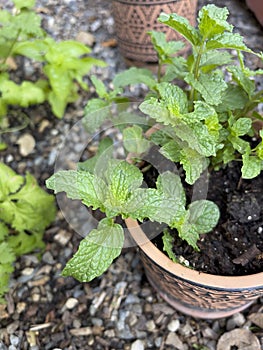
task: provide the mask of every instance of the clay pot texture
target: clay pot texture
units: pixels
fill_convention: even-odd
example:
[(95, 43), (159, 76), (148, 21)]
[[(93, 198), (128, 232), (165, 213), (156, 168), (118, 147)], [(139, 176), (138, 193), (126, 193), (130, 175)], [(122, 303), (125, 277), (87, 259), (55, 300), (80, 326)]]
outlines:
[[(176, 13), (185, 17), (186, 17), (193, 26), (195, 25), (196, 12), (197, 6), (197, 0), (116, 0), (112, 2), (112, 13), (114, 18), (116, 35), (119, 49), (124, 58), (133, 61), (134, 65), (140, 65), (140, 62), (145, 63), (157, 63), (157, 55), (151, 43), (150, 36), (146, 33), (151, 30), (160, 31), (166, 33), (167, 40), (176, 40), (183, 39), (177, 33), (167, 26), (158, 22), (158, 18), (161, 13)], [(182, 50), (179, 54), (183, 54)], [(184, 51), (188, 49), (187, 45), (185, 50)]]
[(249, 8), (254, 14), (258, 20), (261, 24), (263, 27), (263, 1), (261, 0), (246, 0), (247, 5)]
[(146, 275), (149, 281), (163, 299), (176, 309), (184, 313), (197, 318), (212, 319), (231, 316), (235, 313), (243, 310), (249, 306), (259, 297), (263, 295), (263, 272), (251, 275), (243, 276), (220, 276), (199, 272), (172, 261), (151, 242), (143, 231), (138, 222), (132, 219), (126, 219), (125, 221), (129, 231), (135, 242), (139, 246), (141, 254), (141, 259), (143, 263)]

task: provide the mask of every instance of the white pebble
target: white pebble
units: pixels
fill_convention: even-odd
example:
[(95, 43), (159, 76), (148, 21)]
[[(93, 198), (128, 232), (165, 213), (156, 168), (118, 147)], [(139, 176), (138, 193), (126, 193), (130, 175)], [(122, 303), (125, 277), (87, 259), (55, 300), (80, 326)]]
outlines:
[(65, 306), (66, 306), (67, 309), (72, 309), (78, 304), (78, 300), (74, 298), (69, 298), (66, 302)]
[(174, 332), (175, 332), (179, 329), (180, 325), (180, 322), (177, 318), (176, 320), (172, 320), (168, 325), (167, 327), (169, 331)]

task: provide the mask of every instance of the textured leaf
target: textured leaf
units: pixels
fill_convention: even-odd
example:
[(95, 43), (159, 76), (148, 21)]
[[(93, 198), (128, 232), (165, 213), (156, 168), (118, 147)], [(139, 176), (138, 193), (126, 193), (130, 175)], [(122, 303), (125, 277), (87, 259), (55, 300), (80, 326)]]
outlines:
[(106, 87), (102, 81), (98, 79), (95, 75), (92, 75), (90, 78), (96, 90), (96, 92), (100, 98), (107, 98), (108, 96), (107, 90)]
[(217, 224), (219, 219), (220, 214), (219, 210), (217, 206), (214, 202), (206, 200), (199, 200), (190, 204), (188, 209), (190, 214), (189, 219), (188, 219), (191, 224), (194, 225), (198, 233), (201, 234), (210, 232)]
[(231, 132), (234, 133), (235, 136), (242, 136), (246, 134), (251, 130), (252, 124), (252, 120), (249, 118), (239, 118), (231, 127)]
[(227, 85), (222, 76), (221, 76), (215, 72), (211, 72), (213, 73), (201, 74), (200, 75), (197, 81), (194, 77), (192, 73), (189, 73), (189, 74), (185, 79), (189, 84), (193, 86), (195, 90), (196, 90), (201, 94), (204, 99), (206, 103), (216, 106), (220, 104), (221, 100), (222, 93), (226, 90), (227, 86)]
[(75, 199), (81, 199), (80, 192), (79, 194), (77, 183), (77, 172), (74, 170), (63, 170), (54, 174), (49, 178), (46, 181), (46, 187), (53, 190), (55, 194), (62, 192), (66, 192), (68, 198)]
[(162, 105), (166, 107), (171, 112), (176, 116), (187, 112), (188, 110), (188, 104), (187, 97), (184, 91), (179, 87), (170, 83), (164, 82), (163, 82), (159, 84), (158, 83), (157, 88), (160, 94), (161, 98)]
[(3, 264), (9, 264), (14, 262), (16, 257), (15, 256), (15, 255), (10, 247), (7, 242), (3, 242), (1, 243), (0, 244), (0, 265)]
[(114, 206), (119, 206), (127, 200), (132, 192), (137, 188), (141, 186), (143, 179), (142, 174), (139, 169), (135, 166), (130, 164), (125, 161), (121, 161), (116, 164), (114, 164), (110, 167), (107, 175), (108, 179), (109, 187), (109, 203)]
[(146, 85), (150, 88), (153, 88), (156, 84), (156, 80), (153, 74), (150, 70), (141, 68), (140, 68), (133, 67), (129, 69), (117, 74), (113, 80), (114, 87), (117, 88), (128, 86), (136, 84), (142, 83)]
[(105, 272), (115, 258), (119, 256), (121, 252), (124, 241), (124, 235), (122, 227), (120, 225), (112, 223), (112, 221), (104, 218), (99, 224), (98, 228), (91, 231), (86, 238), (81, 241), (78, 251), (67, 264), (63, 271), (63, 276), (72, 276), (82, 282), (88, 282)]
[(179, 41), (171, 41), (167, 42), (165, 33), (155, 31), (151, 31), (150, 34), (153, 45), (158, 54), (159, 58), (163, 62), (173, 54), (180, 50), (185, 46), (183, 42)]
[(182, 17), (175, 13), (171, 14), (167, 14), (163, 13), (159, 16), (159, 21), (167, 25), (172, 28), (178, 32), (188, 40), (191, 44), (195, 46), (199, 44), (200, 42), (199, 34), (197, 30), (192, 26), (191, 26), (189, 22), (186, 18)]
[(251, 96), (255, 90), (255, 82), (250, 79), (239, 67), (235, 66), (230, 66), (226, 69), (231, 73), (232, 73), (233, 78), (246, 93), (251, 97)]
[(172, 236), (169, 232), (168, 230), (164, 230), (163, 233), (162, 237), (163, 245), (163, 249), (167, 254), (172, 261), (174, 262), (178, 262), (178, 260), (174, 252), (173, 251), (173, 246), (174, 240)]
[(13, 53), (16, 54), (22, 55), (34, 60), (40, 61), (44, 61), (45, 59), (45, 55), (49, 48), (48, 41), (44, 40), (36, 40), (32, 41), (28, 41), (18, 42), (14, 45)]
[(22, 176), (18, 175), (9, 167), (3, 163), (0, 163), (0, 202), (6, 199), (6, 196), (17, 191), (21, 186), (24, 182), (24, 178)]
[(217, 111), (223, 113), (221, 112), (226, 112), (244, 108), (249, 99), (247, 95), (243, 89), (238, 86), (230, 84), (229, 84), (227, 88), (222, 94), (221, 98), (221, 102), (216, 108)]
[(4, 223), (0, 221), (0, 242), (1, 242), (5, 239), (9, 232), (8, 228)]
[(131, 152), (139, 155), (147, 151), (149, 148), (151, 144), (143, 135), (143, 131), (141, 127), (134, 125), (134, 126), (124, 129), (123, 134), (123, 138), (124, 146), (128, 152)]
[(92, 174), (94, 174), (96, 167), (96, 165), (99, 161), (107, 164), (108, 162), (112, 157), (113, 150), (112, 148), (113, 142), (111, 138), (107, 137), (104, 137), (100, 142), (96, 154), (92, 157), (83, 162), (79, 162), (78, 165), (78, 170), (81, 170), (86, 171)]
[(243, 37), (237, 33), (227, 33), (227, 32), (223, 34), (216, 37), (212, 40), (208, 41), (206, 47), (209, 50), (219, 49), (223, 48), (228, 49), (233, 49), (240, 50), (248, 52), (253, 52), (244, 44), (243, 39)]
[(197, 245), (197, 242), (199, 238), (199, 234), (197, 230), (196, 229), (195, 225), (190, 224), (187, 219), (180, 225), (181, 226), (176, 227), (178, 231), (179, 237), (184, 240), (197, 251), (199, 251), (199, 249)]
[(210, 69), (212, 69), (219, 66), (225, 65), (231, 63), (232, 59), (232, 55), (229, 52), (225, 51), (214, 50), (210, 50), (202, 55), (200, 64), (200, 68), (201, 66), (203, 71), (204, 69), (205, 68), (210, 67)]
[(242, 155), (243, 165), (241, 169), (243, 179), (250, 179), (254, 178), (260, 174), (261, 170), (263, 170), (263, 161), (255, 156), (251, 156), (248, 154), (244, 154)]
[(185, 147), (181, 152), (180, 157), (180, 163), (182, 164), (186, 174), (186, 182), (189, 184), (194, 184), (197, 179), (199, 178), (202, 173), (207, 167), (209, 163), (208, 159), (189, 147)]
[(17, 105), (24, 107), (28, 107), (29, 105), (41, 103), (45, 101), (45, 95), (43, 91), (37, 86), (33, 83), (28, 81), (23, 81), (22, 85), (18, 85), (11, 80), (7, 80), (0, 83), (0, 92), (1, 90), (3, 100), (8, 104)]
[(108, 102), (104, 101), (100, 99), (95, 98), (90, 100), (89, 100), (85, 108), (85, 114), (83, 119), (82, 122), (87, 132), (92, 133), (93, 133), (98, 130), (103, 123), (106, 119), (110, 118), (110, 110), (108, 106)]
[(226, 31), (232, 32), (233, 26), (228, 23), (227, 20), (229, 13), (228, 9), (226, 7), (222, 8), (217, 7), (213, 4), (208, 4), (210, 5), (205, 6), (199, 11), (199, 15), (198, 20), (199, 24), (198, 27), (203, 37), (210, 39), (216, 35), (224, 33)]

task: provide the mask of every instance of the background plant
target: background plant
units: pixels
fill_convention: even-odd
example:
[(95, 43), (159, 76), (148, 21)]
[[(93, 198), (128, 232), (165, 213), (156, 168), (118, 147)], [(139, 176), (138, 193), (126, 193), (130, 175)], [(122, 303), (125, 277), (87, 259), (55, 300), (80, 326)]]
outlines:
[[(142, 83), (149, 87), (149, 93), (141, 104), (139, 109), (149, 117), (149, 125), (158, 122), (162, 128), (151, 136), (151, 142), (160, 147), (160, 153), (173, 162), (182, 165), (187, 183), (192, 185), (207, 168), (219, 169), (236, 160), (241, 163), (242, 178), (250, 179), (259, 175), (263, 167), (263, 130), (257, 132), (252, 123), (263, 118), (254, 110), (263, 100), (263, 91), (258, 91), (254, 79), (256, 75), (263, 75), (263, 70), (253, 71), (246, 67), (243, 52), (254, 54), (244, 43), (242, 37), (233, 31), (233, 26), (227, 22), (228, 10), (211, 4), (200, 9), (197, 28), (192, 27), (186, 19), (175, 14), (162, 14), (159, 20), (181, 33), (192, 46), (192, 51), (187, 58), (173, 56), (184, 44), (172, 42), (167, 44), (164, 34), (151, 32), (152, 40), (159, 57), (160, 64), (157, 76), (147, 69), (132, 68), (117, 75), (114, 80), (114, 90), (109, 93), (103, 85), (97, 81), (93, 81), (100, 98), (88, 102), (84, 124), (94, 131), (110, 115), (97, 110), (117, 101), (118, 94), (128, 85)], [(196, 201), (187, 206), (183, 187), (179, 176), (168, 171), (158, 176), (155, 188), (141, 188), (142, 174), (138, 168), (123, 161), (109, 161), (104, 163), (105, 168), (98, 173), (92, 173), (92, 169), (83, 167), (77, 171), (64, 171), (56, 173), (48, 181), (46, 185), (57, 193), (65, 191), (69, 198), (82, 200), (84, 204), (105, 213), (107, 217), (81, 242), (79, 250), (65, 268), (64, 275), (71, 275), (83, 281), (87, 281), (102, 273), (120, 252), (124, 239), (121, 226), (114, 222), (116, 216), (130, 217), (141, 221), (146, 218), (150, 220), (165, 223), (172, 228), (176, 228), (178, 235), (196, 249), (200, 233), (209, 232), (217, 223), (219, 212), (215, 204), (205, 200)], [(123, 131), (124, 144), (129, 152), (135, 153), (134, 164), (140, 157), (138, 153), (146, 151), (149, 145), (140, 125), (133, 125)], [(164, 248), (172, 260), (177, 260), (172, 251), (173, 238), (167, 230), (164, 233)], [(237, 56), (233, 56), (233, 50), (237, 51)], [(100, 119), (94, 119), (98, 114)], [(261, 59), (263, 55), (257, 54)]]
[(14, 271), (14, 263), (19, 256), (38, 250), (39, 251), (43, 250), (44, 244), (42, 240), (45, 229), (55, 219), (56, 209), (54, 196), (46, 193), (37, 183), (36, 179), (28, 173), (24, 177), (17, 174), (9, 167), (3, 163), (0, 163), (0, 277), (0, 303), (4, 301), (4, 295), (8, 290), (8, 285), (11, 273)]
[[(58, 42), (51, 38), (41, 27), (41, 18), (34, 10), (35, 0), (13, 0), (14, 6), (12, 13), (6, 10), (0, 10), (0, 90), (1, 94), (0, 101), (0, 118), (6, 116), (10, 105), (26, 107), (48, 101), (51, 106), (53, 113), (59, 118), (63, 117), (64, 112), (68, 103), (75, 101), (79, 97), (78, 93), (79, 87), (87, 91), (88, 87), (83, 78), (90, 70), (94, 65), (105, 66), (105, 63), (88, 55), (92, 50), (82, 43), (72, 40)], [(17, 83), (12, 79), (9, 73), (11, 61), (18, 56), (24, 56), (31, 60), (32, 65), (34, 61), (42, 63), (42, 71), (45, 77), (36, 81), (24, 81)]]

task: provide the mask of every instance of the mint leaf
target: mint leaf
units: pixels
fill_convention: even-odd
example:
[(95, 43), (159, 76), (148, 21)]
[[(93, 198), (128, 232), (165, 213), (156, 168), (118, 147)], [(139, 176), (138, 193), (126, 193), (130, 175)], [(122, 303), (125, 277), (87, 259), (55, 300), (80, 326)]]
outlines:
[(112, 164), (107, 174), (107, 177), (109, 185), (109, 196), (108, 200), (111, 206), (121, 206), (129, 197), (134, 190), (141, 186), (143, 179), (142, 174), (139, 169), (135, 166), (130, 164), (125, 161), (121, 161), (116, 164)]
[(185, 18), (180, 16), (176, 13), (170, 14), (161, 13), (158, 20), (162, 23), (164, 23), (178, 32), (188, 40), (193, 46), (197, 46), (200, 42), (200, 37), (198, 32), (194, 27), (190, 25), (189, 21)]
[(195, 226), (196, 230), (201, 234), (210, 232), (217, 224), (219, 219), (220, 214), (219, 210), (217, 206), (214, 202), (206, 200), (199, 200), (194, 202), (189, 205), (188, 210), (190, 214), (188, 219), (189, 223), (190, 223)]
[(53, 190), (55, 194), (62, 192), (66, 192), (68, 198), (75, 199), (81, 199), (80, 192), (79, 194), (77, 183), (77, 172), (74, 170), (62, 170), (54, 174), (48, 179), (46, 181), (46, 187)]
[(200, 67), (202, 67), (202, 71), (204, 72), (209, 71), (220, 66), (225, 65), (231, 63), (232, 59), (232, 55), (229, 52), (225, 51), (214, 50), (210, 50), (202, 54), (200, 63)]
[(195, 79), (193, 74), (189, 73), (185, 78), (186, 82), (192, 86), (201, 94), (204, 99), (206, 103), (216, 106), (220, 104), (221, 100), (222, 93), (226, 90), (227, 86), (227, 85), (222, 76), (217, 73), (219, 72), (213, 72), (211, 73), (205, 73), (207, 74), (200, 73), (200, 75), (197, 80)]
[(231, 127), (231, 133), (235, 136), (242, 136), (246, 134), (248, 134), (251, 129), (252, 125), (252, 120), (249, 118), (240, 118), (236, 121), (235, 121)]
[(128, 152), (131, 152), (139, 155), (147, 151), (151, 145), (150, 141), (149, 141), (143, 136), (143, 132), (142, 128), (136, 125), (132, 126), (125, 129), (124, 128), (123, 134), (123, 138), (124, 146)]
[(163, 245), (163, 249), (167, 254), (170, 259), (174, 262), (178, 263), (178, 260), (174, 252), (173, 251), (173, 247), (174, 239), (167, 229), (165, 229), (164, 228), (162, 237)]
[(182, 164), (186, 174), (186, 182), (189, 184), (194, 184), (197, 179), (199, 178), (202, 173), (207, 167), (209, 163), (208, 159), (189, 147), (185, 147), (185, 148), (181, 150), (180, 157), (180, 163)]
[(117, 74), (113, 80), (113, 84), (115, 88), (125, 87), (125, 86), (137, 84), (142, 83), (146, 85), (150, 88), (153, 89), (156, 84), (156, 80), (153, 74), (150, 70), (141, 68), (140, 68), (133, 67), (129, 69), (124, 71)]
[(95, 173), (96, 165), (99, 161), (101, 165), (102, 161), (107, 164), (108, 162), (112, 157), (113, 150), (112, 148), (113, 142), (110, 137), (105, 137), (100, 141), (97, 152), (96, 152), (95, 156), (92, 157), (83, 162), (79, 162), (78, 165), (78, 170), (81, 170), (86, 171), (92, 174), (94, 174)]
[(247, 93), (250, 98), (251, 96), (255, 90), (255, 82), (250, 79), (245, 73), (243, 70), (236, 66), (228, 66), (227, 69), (232, 74), (234, 81), (236, 81), (243, 90)]
[(107, 219), (103, 219), (99, 224), (97, 229), (92, 230), (87, 236), (86, 238), (81, 241), (78, 251), (67, 264), (63, 271), (63, 276), (72, 276), (82, 282), (88, 282), (105, 272), (116, 257), (120, 255), (124, 241), (124, 234), (121, 226), (112, 222), (112, 220)]
[(214, 37), (214, 39), (207, 42), (206, 47), (207, 50), (222, 49), (220, 48), (229, 49), (233, 49), (245, 51), (251, 53), (252, 53), (252, 50), (251, 50), (245, 45), (243, 41), (243, 37), (237, 33), (225, 33), (218, 36)]
[(226, 7), (220, 8), (212, 4), (203, 7), (199, 12), (198, 21), (199, 23), (198, 27), (203, 37), (209, 39), (219, 34), (223, 34), (225, 31), (232, 32), (233, 26), (228, 23), (227, 20), (229, 13), (228, 9)]
[(250, 179), (254, 178), (259, 175), (261, 171), (263, 168), (263, 161), (255, 156), (251, 156), (247, 153), (246, 153), (242, 155), (242, 159), (243, 163), (241, 170), (242, 174), (242, 178), (246, 179)]
[(106, 101), (99, 99), (96, 98), (89, 100), (84, 110), (85, 114), (83, 119), (82, 122), (84, 126), (86, 131), (90, 133), (93, 133), (98, 130), (103, 123), (106, 119), (110, 118), (110, 114), (109, 103)]
[(169, 62), (169, 64), (171, 60), (167, 61), (173, 53), (174, 54), (185, 46), (183, 42), (179, 41), (171, 41), (167, 42), (165, 33), (155, 31), (151, 31), (149, 34), (150, 34), (153, 45), (155, 49), (158, 54), (159, 59), (162, 63)]
[(226, 90), (222, 92), (221, 98), (221, 102), (216, 108), (217, 111), (221, 113), (224, 112), (228, 112), (229, 110), (234, 111), (232, 110), (242, 109), (245, 107), (249, 99), (245, 91), (239, 86), (234, 85), (232, 84), (228, 84), (228, 86)]

